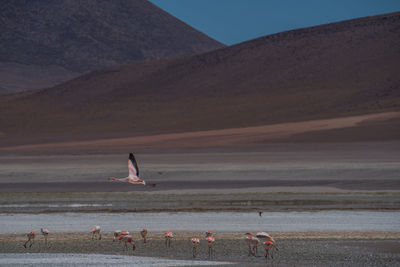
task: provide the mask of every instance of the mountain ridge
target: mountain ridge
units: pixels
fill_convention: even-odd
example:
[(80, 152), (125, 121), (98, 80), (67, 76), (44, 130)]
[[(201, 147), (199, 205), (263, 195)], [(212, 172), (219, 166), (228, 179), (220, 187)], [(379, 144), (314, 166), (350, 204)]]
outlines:
[[(192, 131), (244, 127), (286, 122), (303, 121), (400, 110), (400, 83), (397, 71), (400, 67), (400, 52), (397, 46), (400, 36), (400, 12), (392, 13), (275, 34), (214, 51), (185, 57), (126, 65), (93, 72), (53, 88), (0, 98), (0, 111), (9, 116), (0, 116), (0, 124), (4, 126), (2, 131), (5, 135), (44, 134), (55, 134), (68, 133), (80, 135), (88, 134), (127, 135)], [(42, 118), (42, 120), (26, 121), (21, 106)], [(9, 122), (10, 117), (22, 124)]]
[[(9, 69), (17, 71), (25, 66), (39, 66), (50, 71), (56, 66), (64, 69), (59, 71), (61, 80), (64, 73), (68, 79), (87, 72), (112, 66), (141, 61), (147, 61), (162, 58), (170, 58), (199, 53), (223, 47), (225, 46), (198, 31), (146, 0), (136, 0), (132, 1), (124, 0), (109, 1), (99, 0), (73, 0), (37, 1), (18, 0), (5, 3), (0, 9), (0, 37), (2, 41), (0, 45), (0, 63), (12, 63), (21, 65)], [(3, 67), (0, 73), (1, 77), (7, 77), (7, 68)], [(15, 79), (5, 84), (11, 88), (13, 81), (17, 85), (19, 81)], [(29, 86), (29, 82), (23, 83), (18, 84)], [(44, 87), (55, 84), (51, 82)], [(21, 80), (25, 77), (20, 74)]]

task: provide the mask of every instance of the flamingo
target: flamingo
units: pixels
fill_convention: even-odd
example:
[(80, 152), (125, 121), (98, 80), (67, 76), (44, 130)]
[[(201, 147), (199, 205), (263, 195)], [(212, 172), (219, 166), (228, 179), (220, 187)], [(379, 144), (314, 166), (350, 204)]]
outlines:
[(212, 247), (213, 247), (215, 241), (215, 237), (213, 236), (209, 236), (207, 237), (206, 238), (206, 239), (208, 243), (208, 248), (209, 258), (211, 258), (213, 253)]
[(92, 237), (92, 241), (96, 235), (97, 238), (97, 234), (99, 236), (99, 240), (101, 240), (101, 235), (100, 230), (101, 230), (100, 226), (95, 226), (91, 229)]
[(246, 235), (247, 235), (245, 239), (248, 245), (249, 251), (249, 256), (251, 255), (256, 256), (258, 249), (257, 250), (259, 243), (259, 239), (252, 234), (250, 233), (246, 233)]
[(29, 248), (30, 247), (33, 245), (35, 237), (36, 237), (36, 232), (29, 232), (27, 235), (28, 239), (24, 244), (23, 246), (26, 248), (27, 243), (30, 242)]
[(191, 241), (192, 241), (193, 253), (193, 258), (195, 258), (197, 253), (197, 247), (198, 247), (200, 242), (199, 238), (192, 238)]
[(208, 230), (205, 232), (205, 236), (208, 237), (213, 235), (213, 232), (211, 230)]
[(146, 237), (148, 232), (147, 229), (144, 228), (140, 233), (143, 239), (144, 243), (148, 242), (146, 241)]
[(46, 229), (41, 228), (41, 233), (44, 237), (45, 241), (46, 246), (47, 244), (47, 238), (50, 233), (50, 231)]
[(119, 237), (119, 240), (124, 242), (125, 244), (125, 250), (127, 250), (127, 243), (130, 243), (132, 245), (132, 249), (135, 250), (136, 248), (136, 246), (133, 240), (133, 239), (132, 235), (124, 235)]
[(256, 237), (262, 240), (275, 242), (271, 235), (267, 234), (269, 233), (263, 232), (257, 232), (256, 235)]
[[(272, 241), (268, 241), (270, 240), (263, 242), (263, 245), (265, 249), (266, 254), (265, 255), (266, 261), (268, 261), (269, 251), (274, 245), (274, 242)], [(272, 254), (271, 257), (272, 259)]]
[(128, 177), (119, 179), (111, 177), (108, 179), (111, 181), (116, 181), (125, 182), (133, 184), (139, 184), (146, 185), (154, 187), (157, 185), (155, 184), (146, 184), (145, 181), (140, 179), (139, 176), (139, 170), (138, 165), (134, 156), (133, 153), (131, 153), (129, 154), (128, 165), (129, 173)]
[(116, 230), (114, 233), (113, 242), (115, 242), (115, 240), (121, 236), (127, 235), (131, 234), (127, 231)]
[(168, 249), (171, 245), (171, 241), (173, 237), (173, 233), (171, 231), (167, 231), (164, 236), (165, 238), (165, 242), (167, 248), (168, 246)]

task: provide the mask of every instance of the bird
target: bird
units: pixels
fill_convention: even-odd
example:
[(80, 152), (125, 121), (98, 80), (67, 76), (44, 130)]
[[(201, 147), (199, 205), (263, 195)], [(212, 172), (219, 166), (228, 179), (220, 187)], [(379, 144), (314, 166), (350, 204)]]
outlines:
[(127, 250), (127, 243), (130, 243), (132, 246), (132, 250), (135, 250), (136, 248), (136, 246), (133, 240), (133, 239), (132, 235), (124, 235), (119, 237), (119, 240), (125, 243), (125, 250)]
[[(265, 250), (266, 254), (265, 255), (266, 261), (268, 261), (269, 254), (269, 250), (274, 246), (274, 242), (269, 240), (264, 242), (263, 241), (263, 246)], [(272, 255), (271, 256), (272, 258)]]
[(138, 165), (134, 156), (133, 153), (131, 153), (129, 154), (128, 165), (129, 173), (128, 177), (119, 179), (111, 177), (108, 179), (111, 181), (115, 181), (126, 182), (132, 184), (137, 184), (146, 185), (154, 187), (157, 185), (155, 184), (146, 184), (146, 182), (145, 181), (140, 179), (139, 176), (139, 170)]
[(36, 237), (36, 232), (29, 232), (27, 235), (28, 239), (24, 244), (23, 246), (26, 248), (27, 243), (30, 242), (29, 248), (30, 247), (33, 245), (35, 237)]
[(251, 255), (256, 256), (258, 248), (259, 243), (259, 239), (255, 236), (253, 236), (253, 234), (248, 232), (248, 233), (245, 234), (247, 235), (245, 239), (247, 243), (249, 250), (249, 256)]
[(171, 231), (167, 231), (166, 233), (165, 231), (165, 235), (164, 233), (166, 247), (168, 247), (168, 249), (171, 245), (171, 241), (173, 237), (174, 237), (172, 232)]
[(205, 235), (206, 237), (214, 235), (212, 234), (214, 233), (210, 230), (207, 230), (205, 233)]
[(47, 244), (47, 238), (50, 233), (50, 231), (46, 229), (41, 228), (41, 233), (44, 237), (45, 241), (46, 246)]
[(115, 242), (117, 238), (119, 238), (121, 236), (127, 235), (131, 234), (127, 231), (116, 230), (114, 233), (113, 242)]
[(100, 230), (101, 230), (100, 226), (95, 226), (91, 229), (92, 237), (92, 241), (94, 238), (95, 237), (99, 236), (99, 238), (97, 239), (101, 240), (101, 235)]
[(197, 254), (197, 247), (198, 247), (200, 242), (199, 238), (194, 237), (194, 238), (191, 239), (193, 251), (192, 250), (193, 256), (193, 258), (195, 258)]
[(214, 244), (215, 240), (215, 237), (213, 236), (210, 236), (206, 237), (206, 239), (208, 243), (208, 250), (209, 258), (211, 258), (213, 254), (213, 252), (212, 248)]
[(267, 234), (269, 233), (263, 232), (257, 232), (256, 235), (256, 237), (262, 240), (275, 242), (271, 235)]
[(143, 228), (140, 232), (141, 235), (143, 239), (144, 243), (146, 243), (147, 242), (146, 237), (148, 232), (147, 229)]

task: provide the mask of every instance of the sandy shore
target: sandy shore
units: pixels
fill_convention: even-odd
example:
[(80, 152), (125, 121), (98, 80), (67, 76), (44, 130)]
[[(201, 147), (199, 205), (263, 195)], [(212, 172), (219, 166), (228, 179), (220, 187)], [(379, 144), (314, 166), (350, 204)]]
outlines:
[[(344, 237), (333, 233), (305, 233), (290, 233), (282, 234), (276, 233), (277, 246), (280, 251), (273, 251), (274, 258), (269, 260), (269, 266), (372, 266), (398, 266), (400, 262), (400, 243), (399, 236), (395, 235), (391, 238), (381, 233), (371, 234), (367, 233)], [(160, 233), (156, 236), (150, 237), (149, 241), (145, 244), (135, 235), (137, 247), (135, 251), (124, 251), (124, 245), (117, 242), (112, 242), (111, 234), (104, 235), (103, 240), (91, 240), (88, 234), (77, 235), (65, 233), (57, 235), (52, 235), (49, 239), (49, 246), (45, 245), (42, 237), (38, 236), (35, 244), (30, 248), (25, 249), (22, 245), (25, 240), (24, 236), (4, 235), (0, 236), (0, 253), (88, 253), (122, 255), (146, 256), (188, 260), (192, 259), (192, 249), (190, 239), (194, 233), (181, 233), (176, 235), (171, 248), (166, 248)], [(217, 235), (212, 260), (233, 262), (235, 266), (265, 266), (264, 250), (260, 247), (256, 257), (248, 256), (247, 246), (241, 233), (233, 233), (225, 236)], [(198, 260), (209, 260), (207, 246), (203, 237), (199, 236), (201, 239), (197, 257)], [(385, 238), (375, 239), (380, 236)]]

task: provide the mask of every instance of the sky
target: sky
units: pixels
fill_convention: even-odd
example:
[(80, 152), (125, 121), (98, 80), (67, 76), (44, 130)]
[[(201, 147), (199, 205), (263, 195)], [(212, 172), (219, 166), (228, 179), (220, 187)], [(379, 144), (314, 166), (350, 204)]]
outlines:
[(225, 44), (230, 45), (267, 35), (288, 30), (307, 27), (361, 17), (400, 11), (400, 0), (149, 0), (154, 4), (176, 17), (200, 31)]

